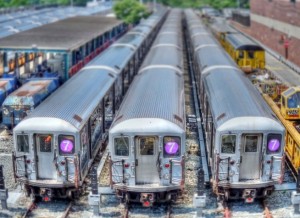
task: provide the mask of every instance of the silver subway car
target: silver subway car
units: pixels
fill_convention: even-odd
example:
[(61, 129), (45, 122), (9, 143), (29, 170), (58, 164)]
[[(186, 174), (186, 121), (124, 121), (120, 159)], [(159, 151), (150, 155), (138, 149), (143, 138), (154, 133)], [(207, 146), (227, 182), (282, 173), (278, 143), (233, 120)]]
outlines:
[(256, 198), (261, 198), (270, 194), (274, 188), (274, 184), (283, 180), (283, 169), (284, 161), (283, 154), (285, 130), (257, 90), (224, 50), (220, 46), (218, 42), (215, 43), (206, 37), (197, 41), (198, 50), (193, 47), (195, 38), (189, 38), (194, 51), (194, 67), (198, 80), (198, 91), (201, 108), (203, 125), (205, 130), (205, 136), (207, 153), (212, 176), (211, 180), (214, 192), (222, 198), (226, 200), (231, 199), (245, 199), (246, 202), (251, 202)]
[(181, 28), (181, 11), (177, 10), (172, 10), (156, 39), (138, 74), (132, 84), (109, 131), (109, 139), (111, 187), (116, 190), (117, 196), (126, 202), (140, 202), (146, 207), (151, 206), (156, 202), (164, 202), (175, 200), (184, 187), (184, 171), (185, 135), (184, 96), (183, 62)]
[(73, 197), (79, 193), (84, 186), (84, 181), (90, 167), (98, 151), (107, 138), (107, 131), (123, 98), (141, 63), (140, 58), (143, 58), (153, 39), (153, 29), (161, 25), (166, 14), (165, 9), (159, 16), (153, 15), (157, 19), (152, 19), (152, 24), (142, 24), (134, 28), (86, 66), (82, 69), (35, 109), (32, 113), (14, 128), (14, 142), (15, 146), (14, 159), (14, 173), (17, 180), (24, 184), (27, 194), (33, 197), (41, 197), (47, 201), (55, 197)]

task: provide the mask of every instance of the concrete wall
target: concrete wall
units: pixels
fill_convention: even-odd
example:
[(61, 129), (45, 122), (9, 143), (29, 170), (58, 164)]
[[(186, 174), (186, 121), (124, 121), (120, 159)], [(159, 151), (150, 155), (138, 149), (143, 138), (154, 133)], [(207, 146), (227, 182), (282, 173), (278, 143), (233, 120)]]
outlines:
[(255, 38), (278, 53), (285, 58), (285, 42), (289, 41), (288, 42), (288, 59), (300, 67), (300, 0), (296, 0), (296, 3), (293, 3), (289, 0), (250, 0), (251, 14), (251, 26), (248, 28), (241, 25), (237, 23), (233, 22), (235, 26), (251, 36)]

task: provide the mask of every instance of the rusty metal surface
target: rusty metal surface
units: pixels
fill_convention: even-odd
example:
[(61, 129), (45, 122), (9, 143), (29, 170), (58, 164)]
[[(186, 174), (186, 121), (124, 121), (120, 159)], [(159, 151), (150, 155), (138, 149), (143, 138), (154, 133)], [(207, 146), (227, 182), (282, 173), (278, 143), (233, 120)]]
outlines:
[(112, 28), (117, 26), (122, 23), (115, 18), (99, 16), (79, 16), (77, 17), (71, 18), (63, 20), (36, 28), (16, 34), (0, 39), (0, 49), (31, 49), (35, 48), (39, 49), (64, 50), (71, 50), (77, 48), (82, 45), (94, 38), (101, 35)]

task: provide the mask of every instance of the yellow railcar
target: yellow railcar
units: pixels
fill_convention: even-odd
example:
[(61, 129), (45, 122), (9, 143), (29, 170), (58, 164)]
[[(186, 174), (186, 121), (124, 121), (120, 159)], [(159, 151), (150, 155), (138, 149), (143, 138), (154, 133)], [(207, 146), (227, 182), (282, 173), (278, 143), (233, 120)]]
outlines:
[(225, 44), (224, 48), (230, 55), (233, 59), (240, 67), (244, 72), (251, 72), (257, 69), (264, 69), (265, 67), (265, 52), (263, 48), (243, 35), (239, 33), (229, 33), (225, 35)]

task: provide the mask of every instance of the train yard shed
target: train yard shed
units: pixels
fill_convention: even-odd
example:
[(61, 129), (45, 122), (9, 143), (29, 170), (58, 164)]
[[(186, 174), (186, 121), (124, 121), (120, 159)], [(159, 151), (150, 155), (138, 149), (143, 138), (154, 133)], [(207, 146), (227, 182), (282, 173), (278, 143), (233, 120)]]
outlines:
[(40, 73), (41, 69), (57, 73), (64, 81), (74, 74), (95, 56), (108, 46), (126, 30), (126, 25), (114, 18), (101, 16), (79, 16), (59, 21), (26, 31), (4, 38), (0, 39), (0, 68), (2, 72), (16, 75), (19, 78), (27, 78), (35, 74)]

